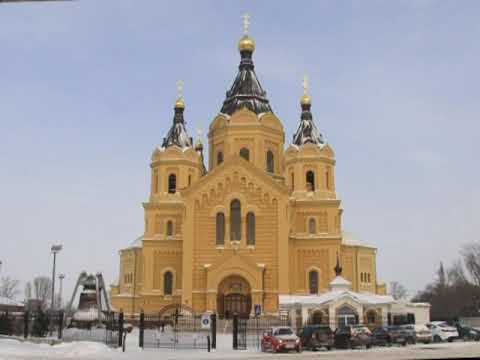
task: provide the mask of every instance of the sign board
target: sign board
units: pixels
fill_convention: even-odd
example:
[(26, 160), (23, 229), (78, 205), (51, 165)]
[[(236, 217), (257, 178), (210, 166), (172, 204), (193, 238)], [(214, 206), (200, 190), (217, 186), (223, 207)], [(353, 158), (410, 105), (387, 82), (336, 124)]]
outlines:
[(206, 313), (202, 315), (201, 319), (201, 323), (202, 329), (210, 329), (211, 325), (211, 319), (210, 314)]
[(259, 304), (255, 304), (255, 316), (258, 317), (261, 315), (261, 305)]

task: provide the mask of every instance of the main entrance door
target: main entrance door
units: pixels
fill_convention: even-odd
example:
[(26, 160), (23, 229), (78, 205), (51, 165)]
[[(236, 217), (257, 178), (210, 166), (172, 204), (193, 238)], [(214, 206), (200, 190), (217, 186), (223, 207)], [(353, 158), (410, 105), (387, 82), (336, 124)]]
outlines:
[(244, 318), (248, 318), (250, 313), (251, 307), (251, 299), (250, 295), (239, 294), (237, 293), (232, 293), (224, 297), (224, 318), (231, 318), (235, 313), (239, 315), (239, 317)]
[(224, 279), (219, 285), (217, 299), (217, 310), (220, 318), (232, 318), (234, 314), (238, 314), (240, 318), (248, 318), (250, 314), (252, 305), (250, 290), (250, 286), (244, 278), (236, 275), (232, 275)]

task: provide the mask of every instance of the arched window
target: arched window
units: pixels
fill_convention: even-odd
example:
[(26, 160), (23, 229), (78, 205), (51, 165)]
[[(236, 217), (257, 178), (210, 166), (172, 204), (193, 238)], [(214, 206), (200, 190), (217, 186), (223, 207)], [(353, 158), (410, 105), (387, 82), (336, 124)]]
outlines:
[(168, 271), (164, 273), (164, 295), (172, 295), (173, 291), (173, 275), (171, 271)]
[(236, 200), (232, 200), (230, 207), (230, 222), (231, 236), (231, 240), (240, 240), (241, 238), (241, 204), (239, 200), (235, 199)]
[(313, 171), (308, 171), (306, 174), (307, 191), (315, 191), (315, 176)]
[(376, 312), (373, 310), (368, 310), (366, 316), (366, 320), (367, 324), (375, 324), (377, 319)]
[(267, 172), (272, 173), (274, 173), (274, 157), (273, 152), (269, 150), (267, 153), (266, 158), (266, 168)]
[(309, 272), (309, 293), (312, 294), (318, 294), (318, 272), (314, 270), (313, 270)]
[(223, 163), (224, 158), (223, 155), (223, 151), (222, 153), (221, 151), (217, 153), (217, 165), (221, 165), (219, 164)]
[(316, 222), (314, 218), (310, 218), (308, 224), (308, 226), (309, 234), (316, 234)]
[(371, 283), (371, 279), (370, 275), (372, 274), (368, 273), (367, 276), (367, 282), (370, 283)]
[(176, 175), (174, 174), (170, 174), (168, 178), (168, 193), (175, 193), (176, 191)]
[(239, 153), (241, 157), (248, 161), (249, 161), (249, 149), (245, 148), (241, 148), (240, 153)]
[(167, 224), (167, 236), (173, 236), (173, 223), (172, 221), (168, 221)]
[(191, 184), (191, 175), (188, 175), (188, 186), (192, 185)]
[(216, 245), (224, 245), (225, 231), (225, 217), (223, 213), (217, 213), (216, 218)]
[(249, 212), (246, 219), (247, 223), (247, 245), (255, 245), (255, 217), (254, 213), (250, 212)]
[(294, 178), (294, 174), (292, 171), (291, 176), (291, 190), (294, 191), (295, 185)]
[(364, 273), (362, 272), (361, 271), (360, 278), (361, 283), (365, 282), (364, 281), (364, 275), (363, 277)]
[(153, 175), (154, 189), (154, 193), (158, 193), (158, 188), (159, 182), (158, 175), (158, 171), (159, 170), (155, 169)]
[(325, 179), (326, 189), (330, 189), (330, 172), (329, 168), (326, 168), (325, 173)]

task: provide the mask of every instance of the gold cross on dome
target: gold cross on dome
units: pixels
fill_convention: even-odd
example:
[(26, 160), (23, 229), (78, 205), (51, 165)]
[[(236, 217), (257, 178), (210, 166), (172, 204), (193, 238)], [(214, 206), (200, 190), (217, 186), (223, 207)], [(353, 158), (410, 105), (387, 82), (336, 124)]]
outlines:
[(245, 35), (249, 34), (248, 33), (250, 22), (250, 15), (247, 13), (242, 16), (243, 20), (243, 30)]
[(176, 84), (177, 86), (177, 91), (178, 99), (183, 99), (184, 82), (183, 80), (178, 80)]
[(303, 86), (303, 92), (305, 96), (308, 95), (308, 88), (309, 86), (308, 79), (307, 75), (304, 75), (302, 84)]

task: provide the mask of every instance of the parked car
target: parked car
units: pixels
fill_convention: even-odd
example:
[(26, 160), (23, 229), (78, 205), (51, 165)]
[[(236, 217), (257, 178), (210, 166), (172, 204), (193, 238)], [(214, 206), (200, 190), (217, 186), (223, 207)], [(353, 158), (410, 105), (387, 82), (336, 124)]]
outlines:
[(336, 348), (353, 348), (357, 347), (364, 346), (368, 349), (372, 346), (372, 335), (370, 331), (366, 326), (349, 326), (341, 328), (336, 329), (334, 333), (334, 344)]
[(466, 341), (467, 340), (471, 340), (480, 341), (480, 331), (474, 328), (470, 327), (464, 325), (459, 322), (455, 324), (459, 337), (460, 338)]
[(409, 333), (405, 330), (398, 326), (381, 326), (373, 329), (372, 334), (372, 341), (373, 345), (388, 346), (395, 344), (400, 344), (404, 346), (407, 344), (408, 340)]
[(268, 351), (278, 352), (294, 350), (298, 352), (302, 352), (302, 348), (300, 340), (290, 327), (274, 327), (265, 332), (262, 339), (261, 344), (261, 348), (263, 352)]
[(441, 342), (446, 341), (451, 342), (460, 337), (456, 328), (449, 325), (443, 321), (435, 321), (425, 324), (431, 330), (434, 343), (435, 342)]
[(432, 333), (429, 328), (424, 325), (416, 325), (411, 324), (407, 325), (402, 325), (402, 329), (403, 328), (412, 333), (413, 333), (414, 341), (412, 342), (411, 337), (408, 338), (408, 343), (413, 343), (420, 342), (427, 344), (431, 342), (432, 342)]
[(301, 329), (299, 333), (300, 341), (303, 349), (308, 349), (314, 351), (324, 347), (329, 351), (334, 345), (334, 336), (333, 332), (328, 325), (308, 325)]

